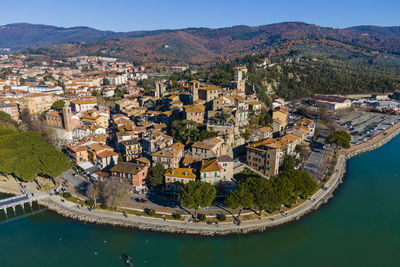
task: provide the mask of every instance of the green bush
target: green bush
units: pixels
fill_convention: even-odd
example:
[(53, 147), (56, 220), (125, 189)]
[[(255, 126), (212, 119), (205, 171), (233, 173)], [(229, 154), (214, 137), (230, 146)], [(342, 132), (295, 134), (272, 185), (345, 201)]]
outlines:
[(226, 219), (226, 215), (222, 214), (217, 214), (217, 216), (216, 216), (218, 220), (222, 221), (226, 221), (227, 217)]
[(197, 216), (200, 221), (205, 221), (206, 219), (206, 215), (202, 214), (198, 214), (198, 216)]
[(71, 193), (67, 192), (65, 192), (64, 194), (63, 192), (63, 197), (66, 198), (70, 198), (72, 196)]
[(147, 208), (144, 210), (147, 215), (150, 216), (154, 216), (155, 214), (155, 210), (153, 209), (147, 209)]
[(173, 218), (178, 220), (181, 219), (181, 214), (177, 213), (176, 213), (172, 214), (172, 216)]
[(94, 200), (90, 199), (86, 201), (86, 204), (90, 207), (96, 206), (95, 205)]

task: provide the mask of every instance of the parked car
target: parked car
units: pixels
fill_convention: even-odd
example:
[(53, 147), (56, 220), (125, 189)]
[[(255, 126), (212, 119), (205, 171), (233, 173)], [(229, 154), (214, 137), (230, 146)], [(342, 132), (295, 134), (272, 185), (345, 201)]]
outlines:
[(142, 198), (136, 198), (135, 200), (140, 203), (147, 203), (147, 200), (146, 200)]

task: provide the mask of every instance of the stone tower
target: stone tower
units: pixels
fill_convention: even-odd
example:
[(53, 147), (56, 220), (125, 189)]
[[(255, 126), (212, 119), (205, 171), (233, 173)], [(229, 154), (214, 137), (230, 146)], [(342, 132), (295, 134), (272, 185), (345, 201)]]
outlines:
[(200, 82), (198, 81), (190, 81), (190, 88), (192, 92), (193, 102), (197, 101), (199, 99), (198, 94), (198, 90), (200, 86)]
[(62, 108), (63, 116), (64, 129), (68, 132), (71, 132), (72, 130), (72, 112), (71, 107), (67, 106), (66, 106)]

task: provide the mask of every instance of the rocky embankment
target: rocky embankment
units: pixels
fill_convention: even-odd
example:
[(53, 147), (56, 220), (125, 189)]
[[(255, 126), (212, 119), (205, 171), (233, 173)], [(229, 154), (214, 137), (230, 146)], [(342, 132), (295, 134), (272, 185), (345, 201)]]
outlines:
[(330, 180), (326, 183), (324, 188), (315, 193), (309, 200), (283, 214), (279, 214), (258, 220), (245, 221), (239, 226), (230, 222), (221, 222), (217, 224), (194, 223), (185, 221), (167, 220), (156, 218), (142, 216), (130, 215), (126, 218), (120, 213), (96, 209), (91, 211), (79, 207), (74, 203), (66, 201), (62, 202), (60, 196), (52, 196), (46, 199), (40, 200), (40, 204), (55, 212), (72, 219), (89, 223), (115, 225), (121, 227), (131, 227), (141, 230), (156, 231), (182, 234), (205, 235), (212, 236), (217, 235), (240, 234), (265, 231), (269, 228), (277, 226), (298, 220), (304, 216), (315, 211), (322, 205), (328, 202), (333, 197), (333, 193), (343, 181), (346, 168), (346, 163), (347, 159), (380, 147), (389, 141), (400, 133), (400, 125), (399, 123), (386, 131), (386, 134), (382, 134), (364, 143), (346, 150), (339, 151), (337, 163), (333, 174)]

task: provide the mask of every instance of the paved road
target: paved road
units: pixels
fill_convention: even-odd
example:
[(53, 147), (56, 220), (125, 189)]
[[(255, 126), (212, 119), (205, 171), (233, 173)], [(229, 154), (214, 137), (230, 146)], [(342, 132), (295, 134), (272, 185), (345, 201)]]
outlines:
[(325, 190), (320, 190), (311, 197), (311, 199), (284, 214), (275, 215), (261, 220), (245, 221), (239, 226), (230, 222), (209, 225), (204, 223), (192, 223), (180, 221), (166, 220), (141, 216), (128, 215), (125, 219), (121, 213), (98, 210), (97, 209), (90, 211), (86, 209), (78, 208), (76, 204), (68, 201), (61, 202), (61, 197), (57, 196), (51, 196), (48, 205), (59, 210), (65, 214), (70, 214), (76, 217), (77, 215), (84, 220), (115, 224), (121, 225), (155, 229), (163, 231), (174, 231), (192, 233), (202, 232), (203, 234), (218, 233), (226, 233), (239, 230), (242, 231), (250, 231), (265, 227), (269, 227), (279, 225), (283, 223), (291, 221), (305, 214), (318, 206), (320, 201), (325, 199), (325, 197), (330, 195), (336, 187), (342, 174), (343, 168), (345, 161), (345, 157), (342, 153), (338, 159), (338, 163), (332, 176), (325, 186)]

